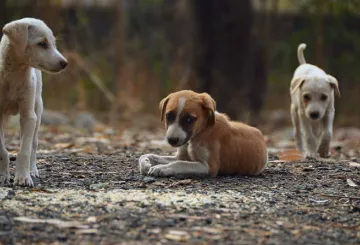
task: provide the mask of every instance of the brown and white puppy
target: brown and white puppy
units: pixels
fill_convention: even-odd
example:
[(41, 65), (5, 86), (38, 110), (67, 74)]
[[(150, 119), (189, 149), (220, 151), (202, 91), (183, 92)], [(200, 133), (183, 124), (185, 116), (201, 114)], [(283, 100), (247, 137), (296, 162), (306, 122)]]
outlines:
[(298, 60), (300, 64), (295, 71), (292, 79), (290, 88), (291, 100), (291, 114), (295, 137), (298, 148), (303, 153), (306, 158), (316, 158), (318, 154), (322, 157), (329, 157), (329, 149), (332, 136), (333, 126), (333, 121), (335, 113), (334, 101), (335, 103), (334, 93), (340, 97), (338, 82), (333, 76), (326, 73), (321, 69), (316, 66), (306, 63), (303, 52), (306, 47), (305, 43), (298, 46)]
[(263, 170), (267, 162), (267, 150), (263, 135), (259, 130), (239, 122), (230, 121), (226, 115), (215, 111), (216, 105), (215, 101), (206, 93), (199, 94), (189, 90), (183, 90), (169, 95), (160, 102), (161, 120), (165, 118), (166, 134), (166, 138), (170, 145), (178, 148), (175, 156), (160, 156), (152, 154), (147, 154), (140, 157), (139, 162), (139, 168), (141, 173), (145, 175), (160, 176), (210, 176), (214, 177), (218, 175), (257, 175)]

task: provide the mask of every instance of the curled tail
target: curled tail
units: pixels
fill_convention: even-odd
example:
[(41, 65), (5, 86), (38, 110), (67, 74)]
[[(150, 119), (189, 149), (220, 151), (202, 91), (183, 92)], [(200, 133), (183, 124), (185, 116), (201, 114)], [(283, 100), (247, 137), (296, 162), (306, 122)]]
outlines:
[(305, 59), (304, 54), (303, 52), (306, 47), (306, 44), (305, 43), (301, 43), (298, 47), (297, 54), (298, 60), (300, 64), (306, 64), (306, 60)]

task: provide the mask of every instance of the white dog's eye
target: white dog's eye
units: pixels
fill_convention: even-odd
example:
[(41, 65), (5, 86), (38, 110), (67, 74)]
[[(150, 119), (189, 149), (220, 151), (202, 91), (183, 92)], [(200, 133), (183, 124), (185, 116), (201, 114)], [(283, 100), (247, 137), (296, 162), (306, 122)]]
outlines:
[(327, 95), (323, 94), (322, 94), (320, 98), (322, 102), (323, 101), (326, 101), (328, 97)]
[(48, 46), (47, 42), (43, 41), (41, 43), (40, 41), (37, 45), (40, 47), (45, 49), (49, 47)]
[(304, 101), (307, 102), (311, 100), (311, 98), (309, 94), (304, 94), (303, 97)]

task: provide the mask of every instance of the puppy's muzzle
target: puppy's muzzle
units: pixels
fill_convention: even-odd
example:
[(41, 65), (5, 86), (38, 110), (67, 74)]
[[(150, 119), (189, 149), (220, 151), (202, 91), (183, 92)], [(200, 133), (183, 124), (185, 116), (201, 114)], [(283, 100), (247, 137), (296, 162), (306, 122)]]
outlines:
[(180, 141), (181, 140), (177, 137), (171, 137), (167, 139), (169, 144), (174, 147), (177, 146), (178, 146), (178, 145)]
[(61, 69), (65, 69), (67, 67), (68, 63), (66, 60), (61, 60), (59, 63), (59, 64), (61, 68)]

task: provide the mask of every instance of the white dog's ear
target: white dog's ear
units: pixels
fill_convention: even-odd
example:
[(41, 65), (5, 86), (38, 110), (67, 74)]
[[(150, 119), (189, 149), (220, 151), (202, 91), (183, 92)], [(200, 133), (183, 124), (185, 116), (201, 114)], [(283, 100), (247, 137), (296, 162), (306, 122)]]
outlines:
[(341, 95), (339, 88), (337, 79), (330, 75), (327, 75), (328, 79), (329, 82), (332, 88), (334, 89), (335, 93), (339, 98)]
[(302, 77), (298, 78), (294, 78), (291, 82), (291, 95), (293, 95), (300, 86), (305, 82), (306, 78)]
[(28, 42), (28, 31), (31, 26), (28, 23), (20, 21), (14, 21), (9, 23), (4, 26), (2, 31), (11, 41), (12, 42), (18, 45), (18, 46), (21, 50), (25, 50), (26, 47)]

